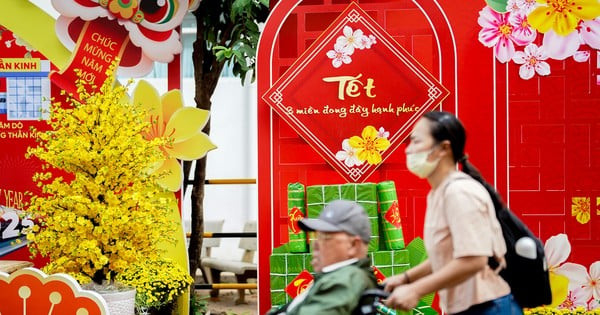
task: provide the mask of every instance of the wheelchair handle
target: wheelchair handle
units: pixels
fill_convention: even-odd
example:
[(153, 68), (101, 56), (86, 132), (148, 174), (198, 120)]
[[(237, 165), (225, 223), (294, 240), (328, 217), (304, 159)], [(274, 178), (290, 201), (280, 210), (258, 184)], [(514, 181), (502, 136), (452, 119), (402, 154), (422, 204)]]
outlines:
[(386, 299), (389, 297), (390, 293), (378, 288), (374, 289), (369, 289), (364, 292), (361, 297), (362, 298), (374, 297), (375, 298)]

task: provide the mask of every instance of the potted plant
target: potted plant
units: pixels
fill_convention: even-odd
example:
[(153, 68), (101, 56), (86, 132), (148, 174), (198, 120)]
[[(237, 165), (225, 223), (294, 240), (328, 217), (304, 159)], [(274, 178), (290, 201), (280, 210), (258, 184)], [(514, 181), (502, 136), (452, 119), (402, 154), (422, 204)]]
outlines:
[(38, 158), (43, 162), (41, 171), (35, 174), (33, 179), (41, 189), (41, 194), (32, 196), (26, 210), (37, 222), (27, 234), (30, 252), (49, 258), (49, 263), (42, 269), (48, 273), (60, 272), (70, 274), (83, 284), (92, 281), (96, 283), (111, 282), (131, 264), (146, 260), (158, 260), (162, 252), (158, 244), (175, 241), (167, 237), (173, 234), (177, 224), (169, 219), (169, 206), (176, 202), (173, 193), (168, 193), (155, 182), (163, 174), (152, 172), (165, 158), (162, 147), (170, 145), (167, 137), (147, 139), (143, 136), (152, 125), (142, 104), (131, 104), (126, 93), (131, 82), (123, 86), (116, 84), (113, 76), (115, 64), (107, 72), (108, 78), (95, 94), (87, 92), (88, 86), (82, 81), (77, 82), (78, 98), (66, 94), (66, 103), (54, 102), (51, 107), (50, 131), (38, 132), (38, 145), (28, 149), (27, 157)]
[(135, 287), (137, 292), (135, 304), (139, 314), (171, 314), (176, 298), (186, 290), (193, 283), (193, 279), (189, 274), (170, 259), (162, 258), (157, 259), (145, 260), (130, 264), (124, 271), (117, 276), (117, 281), (123, 284)]

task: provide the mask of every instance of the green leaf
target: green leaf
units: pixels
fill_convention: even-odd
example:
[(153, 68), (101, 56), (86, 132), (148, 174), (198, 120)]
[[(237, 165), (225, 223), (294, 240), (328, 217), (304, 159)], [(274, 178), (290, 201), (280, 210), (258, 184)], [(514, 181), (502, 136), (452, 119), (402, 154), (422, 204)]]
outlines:
[(236, 21), (235, 20), (238, 16), (243, 14), (245, 12), (250, 12), (252, 8), (248, 6), (251, 5), (253, 0), (235, 0), (232, 5), (231, 15), (232, 21)]
[(497, 12), (502, 13), (508, 12), (507, 11), (507, 0), (486, 0), (487, 5)]

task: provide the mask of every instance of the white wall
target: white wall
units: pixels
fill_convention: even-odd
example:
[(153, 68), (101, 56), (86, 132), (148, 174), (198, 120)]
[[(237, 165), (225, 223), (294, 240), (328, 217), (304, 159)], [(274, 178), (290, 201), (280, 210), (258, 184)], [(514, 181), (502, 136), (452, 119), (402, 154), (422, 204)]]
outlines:
[[(257, 137), (256, 84), (246, 84), (242, 87), (239, 78), (221, 78), (212, 99), (211, 116), (211, 128), (210, 139), (219, 147), (207, 154), (207, 179), (242, 178), (257, 178)], [(256, 184), (244, 185), (205, 185), (204, 220), (225, 219), (223, 231), (228, 232), (241, 232), (244, 224), (247, 220), (257, 220), (257, 188)], [(223, 239), (220, 248), (213, 249), (212, 254), (216, 257), (240, 259), (243, 251), (237, 248), (239, 239)], [(193, 84), (185, 82), (183, 89), (187, 104), (193, 104)], [(184, 196), (183, 214), (185, 219), (190, 218), (189, 193)], [(188, 94), (192, 95), (188, 102)]]
[[(211, 129), (210, 138), (217, 148), (207, 154), (207, 179), (257, 178), (257, 124), (256, 109), (257, 105), (256, 84), (246, 83), (243, 87), (239, 78), (232, 78), (222, 77), (219, 82), (212, 98), (211, 115)], [(215, 220), (224, 219), (223, 232), (241, 232), (246, 221), (251, 220), (257, 220), (257, 187), (254, 183), (244, 185), (205, 185), (204, 214), (204, 220)], [(214, 257), (240, 259), (243, 251), (237, 248), (239, 239), (222, 239), (220, 248), (211, 250)], [(182, 211), (185, 232), (190, 232), (191, 207), (190, 202), (190, 191), (183, 196)], [(196, 106), (193, 99), (194, 93), (194, 85), (192, 79), (184, 79), (182, 89), (186, 106)], [(166, 92), (166, 81), (159, 79), (145, 79), (153, 85), (161, 94)], [(134, 83), (130, 92), (136, 87)]]

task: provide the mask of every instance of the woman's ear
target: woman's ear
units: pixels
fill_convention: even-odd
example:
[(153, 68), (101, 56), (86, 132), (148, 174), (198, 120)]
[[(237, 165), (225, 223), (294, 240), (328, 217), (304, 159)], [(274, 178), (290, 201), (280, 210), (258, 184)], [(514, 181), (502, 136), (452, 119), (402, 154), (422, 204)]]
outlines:
[(449, 155), (453, 154), (452, 153), (452, 149), (451, 144), (449, 140), (443, 140), (439, 145), (441, 149), (442, 153), (442, 156)]

